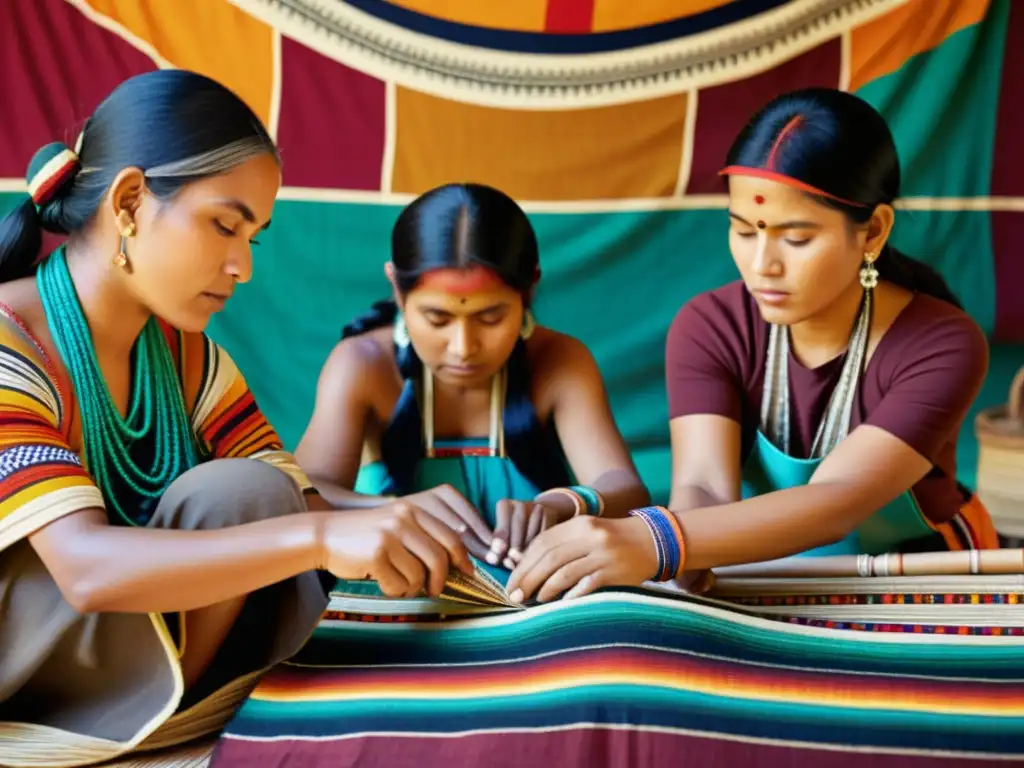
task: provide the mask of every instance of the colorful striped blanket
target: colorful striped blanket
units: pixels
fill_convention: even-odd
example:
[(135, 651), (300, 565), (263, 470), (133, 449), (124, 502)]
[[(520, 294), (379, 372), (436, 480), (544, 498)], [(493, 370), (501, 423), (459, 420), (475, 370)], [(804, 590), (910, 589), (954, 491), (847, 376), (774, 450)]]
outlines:
[[(1024, 758), (1024, 619), (1017, 604), (1024, 599), (1024, 580), (1017, 576), (950, 579), (946, 577), (884, 579), (885, 592), (863, 580), (846, 580), (851, 597), (821, 596), (820, 580), (791, 579), (768, 596), (756, 597), (736, 579), (719, 589), (727, 598), (703, 598), (639, 590), (618, 590), (502, 615), (438, 620), (422, 615), (402, 621), (341, 614), (324, 622), (302, 653), (264, 678), (228, 728), (213, 756), (212, 768), (251, 766), (414, 766), (424, 768), (543, 766), (633, 767), (660, 765), (735, 768), (743, 766), (827, 766), (831, 768), (912, 768), (985, 764), (997, 759)], [(827, 619), (828, 606), (852, 608), (848, 621)]]

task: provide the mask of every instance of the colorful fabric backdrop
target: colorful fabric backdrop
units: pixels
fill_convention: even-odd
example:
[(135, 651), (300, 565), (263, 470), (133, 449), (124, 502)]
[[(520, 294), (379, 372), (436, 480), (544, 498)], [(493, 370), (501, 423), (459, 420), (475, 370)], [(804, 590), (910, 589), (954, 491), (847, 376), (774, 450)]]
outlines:
[[(889, 119), (900, 149), (905, 180), (895, 238), (898, 247), (940, 268), (996, 345), (991, 378), (978, 406), (1004, 401), (1010, 374), (1024, 358), (1024, 262), (1012, 236), (1024, 226), (1024, 106), (1024, 5), (1010, 0), (557, 0), (143, 0), (6, 0), (0, 11), (0, 70), (6, 103), (0, 118), (0, 208), (23, 200), (25, 167), (36, 148), (58, 137), (72, 144), (85, 118), (102, 97), (126, 77), (158, 67), (185, 67), (211, 75), (239, 92), (265, 120), (282, 148), (284, 183), (271, 230), (257, 251), (254, 276), (210, 329), (239, 362), (264, 408), (290, 448), (299, 439), (311, 410), (317, 373), (343, 323), (388, 292), (383, 275), (392, 224), (402, 204), (438, 183), (463, 180), (488, 182), (517, 197), (532, 215), (541, 243), (544, 274), (536, 306), (539, 321), (578, 336), (591, 346), (607, 377), (613, 408), (645, 478), (659, 498), (668, 491), (669, 458), (662, 360), (665, 331), (679, 306), (695, 294), (737, 277), (727, 251), (724, 187), (716, 175), (732, 137), (754, 109), (781, 91), (812, 85), (846, 87), (870, 101)], [(977, 449), (969, 422), (962, 436), (961, 475), (973, 481)]]

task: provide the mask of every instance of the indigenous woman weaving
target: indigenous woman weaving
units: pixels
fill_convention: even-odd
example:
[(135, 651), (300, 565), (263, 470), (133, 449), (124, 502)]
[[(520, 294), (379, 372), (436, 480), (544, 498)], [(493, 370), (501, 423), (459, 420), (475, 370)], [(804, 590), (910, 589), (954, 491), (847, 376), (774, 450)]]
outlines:
[(680, 310), (667, 336), (666, 365), (673, 461), (670, 507), (639, 510), (607, 547), (597, 547), (600, 526), (573, 522), (536, 540), (510, 579), (509, 588), (548, 599), (567, 589), (577, 595), (608, 584), (635, 584), (652, 577), (665, 580), (717, 566), (770, 560), (792, 555), (871, 554), (942, 549), (986, 549), (1000, 546), (986, 512), (957, 482), (955, 456), (959, 428), (987, 372), (988, 352), (985, 338), (935, 270), (898, 252), (890, 243), (901, 173), (893, 138), (882, 117), (862, 99), (837, 90), (813, 89), (780, 96), (757, 113), (736, 139), (722, 173), (729, 182), (730, 249), (742, 279), (694, 298)]
[(323, 495), (339, 506), (378, 506), (395, 494), (460, 532), (467, 547), (502, 582), (536, 534), (575, 516), (616, 518), (649, 498), (611, 414), (602, 378), (592, 355), (580, 341), (536, 324), (529, 306), (540, 275), (537, 239), (528, 218), (514, 201), (498, 190), (479, 184), (448, 184), (425, 193), (401, 212), (393, 229), (392, 256), (385, 269), (395, 295), (345, 327), (321, 374), (313, 416), (295, 456)]
[[(281, 175), (275, 147), (254, 113), (234, 94), (205, 77), (177, 69), (147, 73), (124, 82), (95, 110), (74, 148), (51, 143), (33, 157), (28, 172), (29, 199), (0, 223), (0, 763), (11, 766), (86, 765), (143, 747), (168, 745), (220, 729), (263, 670), (297, 651), (317, 624), (327, 601), (319, 569), (343, 578), (374, 578), (392, 595), (441, 590), (451, 562), (468, 572), (473, 568), (457, 534), (402, 502), (374, 510), (335, 513), (314, 491), (261, 413), (231, 357), (202, 333), (208, 321), (252, 271), (252, 247), (269, 222)], [(39, 262), (41, 230), (69, 235), (65, 243)]]

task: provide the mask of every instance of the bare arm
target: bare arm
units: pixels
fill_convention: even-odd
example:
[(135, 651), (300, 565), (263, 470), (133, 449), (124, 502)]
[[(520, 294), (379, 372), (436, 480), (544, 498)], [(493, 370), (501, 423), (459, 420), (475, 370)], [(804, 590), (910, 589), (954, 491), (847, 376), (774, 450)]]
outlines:
[[(592, 487), (604, 497), (606, 517), (624, 517), (629, 510), (651, 503), (649, 493), (638, 474), (624, 439), (615, 423), (600, 370), (591, 352), (582, 342), (570, 337), (558, 335), (552, 338), (549, 349), (538, 362), (535, 375), (548, 383), (552, 390), (554, 424), (566, 458), (579, 483)], [(571, 502), (560, 495), (542, 495), (543, 504), (558, 508), (567, 505), (566, 513), (571, 514), (574, 509)]]
[[(685, 568), (690, 575), (713, 567), (777, 559), (841, 539), (874, 511), (908, 489), (930, 470), (930, 462), (897, 438), (877, 428), (861, 425), (824, 460), (808, 485), (766, 494), (760, 497), (683, 511), (673, 510), (683, 530), (686, 550)], [(600, 587), (618, 584), (639, 584), (653, 575), (657, 556), (653, 539), (643, 519), (598, 520), (590, 517), (575, 519), (541, 533), (507, 581), (510, 594), (517, 602), (535, 595), (543, 602), (569, 590), (567, 597), (586, 594)], [(716, 492), (701, 485), (684, 485), (686, 489), (704, 497)]]
[(687, 570), (776, 559), (841, 540), (876, 511), (913, 486), (931, 470), (931, 463), (907, 444), (881, 429), (867, 425), (859, 427), (837, 446), (821, 464), (808, 485), (777, 491), (754, 498), (687, 511), (673, 509), (683, 529), (687, 552)]
[(741, 448), (741, 429), (737, 421), (718, 415), (697, 414), (679, 417), (670, 422), (672, 465), (672, 487), (669, 506), (673, 511), (679, 512), (738, 501), (741, 496), (740, 454)]
[(389, 499), (357, 493), (353, 489), (360, 464), (367, 422), (371, 413), (371, 404), (365, 393), (368, 374), (365, 356), (359, 346), (370, 342), (356, 338), (338, 344), (327, 359), (319, 377), (313, 414), (295, 453), (297, 461), (320, 493), (338, 509), (372, 508), (388, 503)]
[(94, 508), (72, 513), (53, 522), (29, 536), (29, 540), (66, 599), (78, 612), (171, 612), (192, 610), (251, 592), (317, 567), (321, 554), (321, 534), (325, 513), (312, 512), (261, 521), (219, 530), (164, 530), (110, 526), (104, 510)]

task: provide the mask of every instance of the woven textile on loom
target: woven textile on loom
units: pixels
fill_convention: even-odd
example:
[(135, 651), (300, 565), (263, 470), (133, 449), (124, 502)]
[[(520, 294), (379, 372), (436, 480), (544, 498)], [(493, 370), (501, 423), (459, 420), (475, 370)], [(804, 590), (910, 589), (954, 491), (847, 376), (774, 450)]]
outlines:
[(426, 614), (385, 618), (333, 612), (299, 656), (266, 676), (227, 729), (214, 754), (212, 768), (243, 766), (555, 766), (622, 767), (666, 765), (706, 768), (749, 766), (818, 766), (862, 768), (868, 754), (872, 768), (977, 765), (1024, 756), (1024, 582), (1021, 575), (864, 578), (723, 578), (710, 599), (646, 590), (620, 590), (498, 615), (442, 619)]

